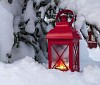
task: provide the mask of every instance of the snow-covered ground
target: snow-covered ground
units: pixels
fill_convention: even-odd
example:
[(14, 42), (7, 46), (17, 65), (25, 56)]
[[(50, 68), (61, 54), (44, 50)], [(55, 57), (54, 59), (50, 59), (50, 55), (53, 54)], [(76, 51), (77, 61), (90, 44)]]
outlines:
[[(54, 70), (49, 69), (48, 70), (45, 66), (40, 64), (35, 61), (30, 57), (27, 57), (23, 59), (15, 62), (11, 64), (5, 64), (0, 62), (0, 85), (100, 85), (100, 67), (97, 65), (87, 65), (82, 72), (73, 72), (73, 73), (69, 71), (65, 72), (63, 72), (58, 70), (52, 69)], [(96, 55), (100, 55), (100, 49), (95, 49), (95, 51), (93, 50), (89, 50), (90, 52), (90, 58), (92, 54)], [(97, 58), (92, 56), (93, 59), (95, 59)], [(99, 56), (98, 59), (99, 60), (100, 60)], [(96, 54), (93, 53), (97, 52), (96, 53)]]

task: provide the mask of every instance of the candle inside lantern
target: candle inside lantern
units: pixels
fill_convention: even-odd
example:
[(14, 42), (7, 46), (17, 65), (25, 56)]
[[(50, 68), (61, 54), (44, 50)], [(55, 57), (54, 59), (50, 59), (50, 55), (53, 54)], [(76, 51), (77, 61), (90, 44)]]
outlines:
[(55, 64), (54, 68), (57, 69), (64, 71), (67, 71), (69, 69), (68, 66), (67, 67), (62, 59), (59, 59), (57, 63)]

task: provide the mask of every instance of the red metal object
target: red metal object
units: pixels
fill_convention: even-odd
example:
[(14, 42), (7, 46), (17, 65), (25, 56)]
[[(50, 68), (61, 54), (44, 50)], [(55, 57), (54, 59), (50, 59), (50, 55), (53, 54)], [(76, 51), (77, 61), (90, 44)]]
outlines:
[(80, 36), (76, 30), (72, 27), (72, 24), (74, 20), (74, 16), (73, 17), (71, 21), (69, 23), (68, 20), (67, 15), (64, 14), (68, 13), (72, 13), (70, 14), (74, 15), (73, 13), (71, 10), (64, 10), (60, 11), (57, 15), (56, 19), (58, 20), (59, 17), (60, 21), (58, 22), (57, 20), (56, 25), (54, 28), (55, 29), (50, 30), (47, 35), (46, 37), (48, 40), (48, 65), (49, 69), (58, 69), (64, 71), (71, 70), (72, 72), (75, 71), (80, 71), (79, 56), (79, 44)]
[(95, 48), (97, 48), (97, 42), (95, 41), (95, 37), (93, 35), (93, 31), (88, 31), (88, 37), (89, 35), (88, 42), (88, 46), (90, 49)]

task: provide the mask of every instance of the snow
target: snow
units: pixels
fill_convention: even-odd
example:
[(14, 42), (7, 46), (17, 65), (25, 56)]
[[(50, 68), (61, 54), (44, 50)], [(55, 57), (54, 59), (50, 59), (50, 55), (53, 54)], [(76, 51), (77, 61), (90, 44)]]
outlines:
[(11, 7), (7, 0), (0, 0), (0, 5), (2, 5), (7, 11), (11, 12)]
[(69, 71), (65, 72), (64, 72), (57, 70), (51, 69), (53, 70), (45, 68), (43, 65), (39, 64), (30, 57), (27, 57), (23, 59), (15, 62), (12, 64), (8, 64), (0, 63), (0, 85), (34, 85), (32, 84), (37, 85), (63, 85), (61, 84), (66, 85), (66, 84), (71, 85), (99, 85), (100, 83), (100, 67), (96, 66), (93, 66), (89, 65), (84, 68), (83, 72), (73, 72), (73, 73)]
[(50, 23), (46, 28), (47, 33), (48, 32), (52, 29), (53, 29), (53, 27)]
[(22, 6), (21, 1), (23, 0), (13, 0), (13, 3), (11, 5), (11, 13), (15, 16), (20, 16), (20, 15), (22, 12)]
[(36, 19), (36, 16), (35, 11), (33, 7), (33, 1), (31, 0), (29, 0), (27, 5), (26, 10), (24, 14), (24, 21), (28, 21), (26, 20), (30, 19), (25, 29), (25, 31), (30, 33), (34, 33), (35, 29), (35, 27), (34, 23)]
[(20, 16), (16, 16), (15, 18), (14, 16), (14, 22), (13, 20), (14, 25), (13, 29), (14, 27), (14, 31), (15, 33), (20, 32), (20, 28), (18, 26), (20, 22)]
[(87, 44), (84, 40), (80, 40), (80, 69), (83, 70), (86, 65), (87, 67), (88, 63), (89, 62), (90, 62), (89, 54), (87, 48)]
[(99, 17), (100, 13), (100, 9), (99, 11), (100, 5), (100, 0), (95, 0), (97, 1), (93, 0), (88, 0), (88, 3), (87, 0), (81, 0), (83, 1), (79, 0), (60, 0), (61, 2), (60, 3), (60, 7), (63, 8), (70, 9), (76, 12), (77, 16), (78, 17), (83, 18), (84, 17), (86, 21), (87, 21), (92, 24), (94, 24), (98, 26), (99, 29), (100, 27), (100, 21), (99, 23), (100, 19), (100, 15)]
[(2, 10), (2, 12), (0, 12), (0, 61), (7, 62), (8, 62), (8, 58), (7, 58), (6, 54), (10, 53), (13, 45), (14, 40), (13, 31), (13, 15), (8, 11), (0, 4), (0, 10)]
[[(100, 53), (100, 49), (99, 48), (89, 49), (87, 44), (85, 40), (84, 41), (82, 35), (81, 37), (82, 39), (80, 41), (80, 71), (83, 71), (84, 68), (89, 65), (95, 66), (96, 65), (100, 66), (100, 56), (99, 58)], [(98, 55), (98, 56), (97, 57), (97, 55)], [(95, 58), (95, 56), (96, 56), (96, 57)], [(98, 60), (97, 61), (97, 59), (98, 59)]]
[(100, 48), (98, 47), (97, 48), (89, 49), (88, 47), (89, 54), (89, 58), (90, 56), (93, 60), (97, 61), (100, 61)]
[(12, 58), (8, 61), (13, 62), (26, 57), (26, 56), (30, 56), (30, 57), (34, 58), (35, 54), (35, 52), (32, 46), (28, 46), (24, 43), (23, 42), (19, 42), (19, 48), (13, 47), (12, 54)]

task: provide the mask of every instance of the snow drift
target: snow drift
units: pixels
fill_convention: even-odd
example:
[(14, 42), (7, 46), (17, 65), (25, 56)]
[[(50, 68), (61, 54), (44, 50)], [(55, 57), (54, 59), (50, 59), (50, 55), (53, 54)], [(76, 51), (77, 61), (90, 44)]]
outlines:
[(84, 71), (79, 73), (75, 72), (73, 73), (69, 71), (65, 72), (64, 72), (57, 70), (52, 70), (46, 69), (46, 68), (42, 66), (44, 65), (39, 64), (33, 60), (32, 59), (31, 57), (27, 57), (23, 59), (12, 64), (8, 64), (0, 63), (0, 85), (76, 85), (74, 84), (79, 85), (100, 85), (100, 68), (98, 66), (94, 66), (88, 65), (88, 66), (84, 68)]

